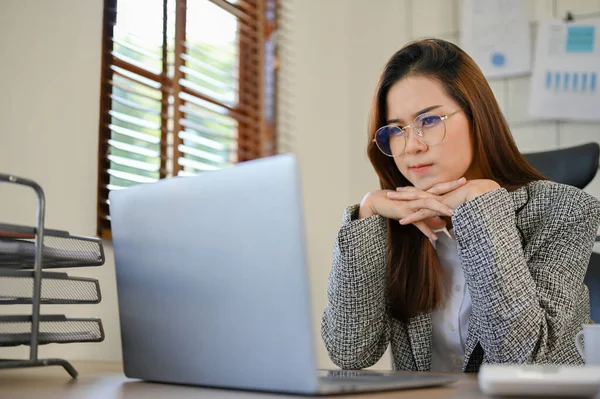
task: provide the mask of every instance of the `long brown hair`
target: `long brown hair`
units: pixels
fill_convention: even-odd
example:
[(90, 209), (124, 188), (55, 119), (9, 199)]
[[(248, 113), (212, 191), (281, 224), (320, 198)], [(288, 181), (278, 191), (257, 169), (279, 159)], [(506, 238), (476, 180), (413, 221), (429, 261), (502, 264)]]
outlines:
[[(529, 165), (517, 148), (505, 119), (485, 78), (473, 60), (456, 45), (439, 39), (426, 39), (410, 43), (395, 53), (387, 63), (381, 76), (373, 103), (369, 125), (368, 156), (379, 177), (381, 189), (394, 190), (398, 187), (412, 185), (399, 171), (393, 159), (381, 153), (373, 141), (377, 129), (387, 123), (387, 95), (392, 85), (407, 75), (418, 75), (430, 77), (439, 81), (448, 93), (459, 105), (469, 119), (473, 150), (473, 161), (484, 178), (493, 180), (506, 189), (513, 190), (535, 180), (545, 180), (543, 176)], [(402, 226), (396, 221), (388, 219), (386, 257), (388, 297), (392, 316), (402, 321), (437, 308), (441, 305), (444, 297), (440, 266), (434, 247), (429, 243), (428, 238), (412, 225)]]

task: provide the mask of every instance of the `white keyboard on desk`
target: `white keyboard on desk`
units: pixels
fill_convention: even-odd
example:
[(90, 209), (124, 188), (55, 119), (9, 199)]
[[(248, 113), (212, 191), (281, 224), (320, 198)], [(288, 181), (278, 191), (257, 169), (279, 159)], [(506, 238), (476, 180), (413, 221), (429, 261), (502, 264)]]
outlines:
[(600, 366), (538, 365), (493, 365), (483, 364), (479, 372), (478, 377), (479, 387), (484, 394), (499, 396), (567, 396), (594, 397), (600, 390)]

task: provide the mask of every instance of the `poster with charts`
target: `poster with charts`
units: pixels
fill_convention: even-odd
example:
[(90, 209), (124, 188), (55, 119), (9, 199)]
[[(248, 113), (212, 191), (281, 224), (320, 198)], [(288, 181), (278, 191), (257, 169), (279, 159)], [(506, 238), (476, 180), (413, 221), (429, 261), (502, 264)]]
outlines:
[(521, 0), (462, 0), (461, 17), (460, 45), (475, 61), (487, 78), (498, 78), (528, 74), (531, 70), (531, 48), (530, 29), (528, 19), (529, 15), (528, 2)]
[(531, 84), (531, 94), (529, 106), (529, 112), (532, 117), (540, 119), (581, 121), (600, 121), (600, 95), (599, 91), (600, 77), (600, 19), (582, 19), (578, 21), (567, 22), (560, 20), (544, 20), (539, 24)]

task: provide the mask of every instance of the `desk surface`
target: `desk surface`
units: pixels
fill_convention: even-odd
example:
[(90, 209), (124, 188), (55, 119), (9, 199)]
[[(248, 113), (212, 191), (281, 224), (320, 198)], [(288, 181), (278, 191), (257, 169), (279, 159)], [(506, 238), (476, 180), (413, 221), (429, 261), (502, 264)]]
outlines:
[[(215, 398), (219, 399), (298, 398), (302, 396), (279, 395), (266, 393), (248, 392), (150, 383), (128, 379), (123, 375), (121, 364), (117, 362), (72, 362), (79, 373), (78, 380), (72, 380), (63, 368), (55, 366), (38, 368), (24, 369), (0, 370), (0, 398), (49, 398), (110, 399), (141, 398), (145, 399), (162, 398)], [(460, 375), (460, 380), (446, 387), (385, 392), (381, 393), (336, 396), (342, 398), (412, 398), (477, 398), (486, 397), (478, 390), (476, 375)]]

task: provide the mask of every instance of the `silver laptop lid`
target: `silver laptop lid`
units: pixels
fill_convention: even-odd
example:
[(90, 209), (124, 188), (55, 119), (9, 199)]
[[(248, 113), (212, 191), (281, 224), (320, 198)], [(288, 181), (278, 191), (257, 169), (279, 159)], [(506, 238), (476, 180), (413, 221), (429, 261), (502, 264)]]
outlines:
[(294, 155), (280, 155), (193, 177), (175, 178), (110, 193), (110, 202), (125, 373), (130, 377), (156, 381), (239, 388), (303, 392), (316, 392), (317, 379), (299, 178)]

